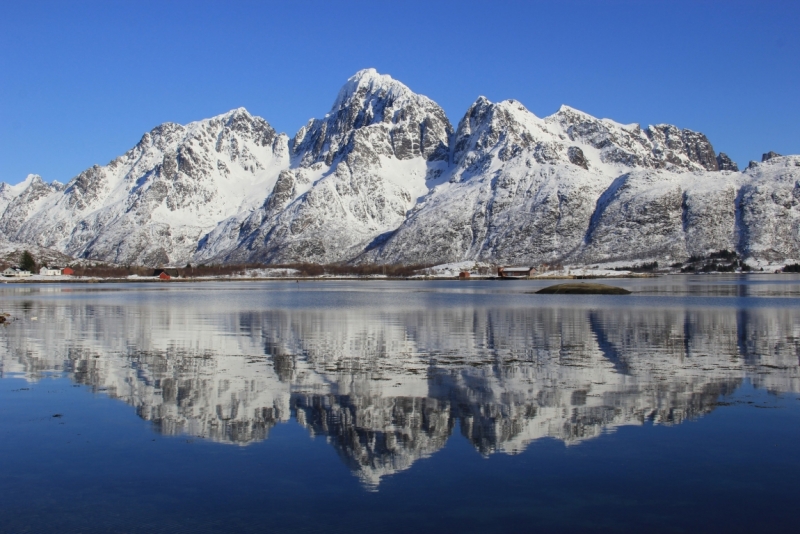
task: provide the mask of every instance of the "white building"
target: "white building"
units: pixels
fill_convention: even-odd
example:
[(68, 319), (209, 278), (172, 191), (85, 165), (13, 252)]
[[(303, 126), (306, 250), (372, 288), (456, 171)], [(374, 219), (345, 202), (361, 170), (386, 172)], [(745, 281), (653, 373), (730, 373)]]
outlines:
[(39, 274), (43, 276), (61, 276), (63, 271), (59, 268), (55, 268), (42, 267), (40, 270)]
[(17, 268), (11, 268), (9, 267), (2, 272), (2, 275), (8, 277), (27, 277), (31, 276), (32, 272), (25, 270), (21, 270)]

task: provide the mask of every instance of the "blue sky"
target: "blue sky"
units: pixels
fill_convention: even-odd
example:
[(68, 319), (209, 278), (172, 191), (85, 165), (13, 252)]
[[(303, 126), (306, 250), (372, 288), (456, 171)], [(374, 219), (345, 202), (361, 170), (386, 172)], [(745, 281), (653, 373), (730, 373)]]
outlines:
[(331, 1), (300, 0), (266, 1), (66, 1), (5, 0), (0, 7), (0, 181), (19, 183), (29, 172), (65, 182), (92, 164), (104, 164), (133, 146), (144, 132), (165, 121), (188, 123), (242, 106), (291, 136), (310, 118), (326, 114), (345, 80), (360, 68), (373, 67), (440, 103), (455, 126), (471, 103), (481, 94), (496, 102), (513, 97), (539, 116), (550, 115), (563, 103), (595, 115), (627, 123), (668, 123), (706, 133), (717, 151), (727, 152), (741, 167), (770, 149), (784, 154), (800, 152), (800, 1), (552, 1)]

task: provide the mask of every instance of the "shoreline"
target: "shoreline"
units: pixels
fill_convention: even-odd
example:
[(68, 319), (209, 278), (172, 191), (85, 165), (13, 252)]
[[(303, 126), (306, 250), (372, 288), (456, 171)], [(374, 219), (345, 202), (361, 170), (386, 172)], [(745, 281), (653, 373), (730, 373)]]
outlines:
[(517, 281), (595, 280), (658, 278), (666, 276), (695, 276), (744, 275), (753, 276), (760, 275), (793, 274), (795, 273), (755, 272), (729, 273), (677, 273), (634, 273), (616, 276), (598, 275), (560, 275), (525, 278), (502, 278), (494, 276), (473, 276), (467, 279), (456, 277), (435, 276), (419, 277), (390, 277), (386, 276), (368, 277), (355, 276), (351, 277), (215, 277), (189, 278), (175, 278), (164, 280), (154, 277), (124, 278), (70, 278), (48, 279), (39, 278), (35, 279), (9, 279), (0, 281), (5, 284), (79, 284), (108, 283), (167, 283), (220, 282), (249, 282), (282, 281), (286, 282), (359, 281), (365, 282), (372, 281), (457, 281), (461, 282), (482, 281), (496, 281), (500, 282)]

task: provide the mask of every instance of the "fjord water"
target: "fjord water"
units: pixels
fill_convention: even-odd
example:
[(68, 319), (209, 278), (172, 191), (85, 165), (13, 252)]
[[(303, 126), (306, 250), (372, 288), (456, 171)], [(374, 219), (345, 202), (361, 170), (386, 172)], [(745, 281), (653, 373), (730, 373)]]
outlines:
[(565, 532), (795, 531), (800, 472), (800, 278), (789, 275), (681, 276), (611, 281), (634, 292), (628, 296), (534, 295), (544, 282), (357, 281), (98, 284), (9, 284), (0, 286), (2, 309), (14, 318), (0, 330), (0, 532)]

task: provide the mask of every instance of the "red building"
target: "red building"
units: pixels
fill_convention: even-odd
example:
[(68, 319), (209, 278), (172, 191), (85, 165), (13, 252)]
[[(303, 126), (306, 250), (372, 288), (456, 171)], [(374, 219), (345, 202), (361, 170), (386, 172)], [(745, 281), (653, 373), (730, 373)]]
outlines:
[(173, 277), (177, 278), (180, 276), (178, 270), (173, 268), (168, 269), (154, 269), (153, 276), (157, 277), (162, 280), (169, 280)]
[(61, 274), (70, 276), (74, 274), (74, 270), (68, 267), (66, 267), (61, 270)]

